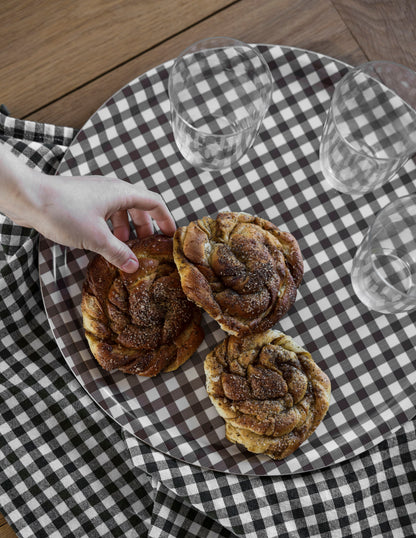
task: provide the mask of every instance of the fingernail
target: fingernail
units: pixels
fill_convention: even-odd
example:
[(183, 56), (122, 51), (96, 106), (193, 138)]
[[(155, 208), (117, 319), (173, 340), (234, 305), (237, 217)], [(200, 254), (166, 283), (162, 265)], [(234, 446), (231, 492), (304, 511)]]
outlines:
[(138, 262), (136, 258), (130, 258), (121, 268), (122, 271), (129, 273), (131, 273), (137, 270), (138, 264)]

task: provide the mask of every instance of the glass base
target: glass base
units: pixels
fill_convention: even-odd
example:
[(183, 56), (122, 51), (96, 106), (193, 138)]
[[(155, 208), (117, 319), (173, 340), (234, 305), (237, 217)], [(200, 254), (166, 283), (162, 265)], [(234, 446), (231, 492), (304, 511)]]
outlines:
[(372, 294), (368, 293), (368, 289), (360, 284), (359, 276), (353, 267), (351, 278), (352, 287), (355, 294), (362, 304), (363, 304), (370, 310), (385, 314), (402, 314), (410, 312), (416, 309), (416, 304), (408, 304), (401, 302), (389, 304), (388, 306), (381, 301), (379, 305)]
[(341, 182), (336, 178), (327, 170), (325, 170), (321, 165), (321, 170), (325, 180), (328, 186), (340, 192), (351, 195), (362, 195), (373, 190), (373, 187), (369, 187), (361, 189), (355, 189), (348, 186)]

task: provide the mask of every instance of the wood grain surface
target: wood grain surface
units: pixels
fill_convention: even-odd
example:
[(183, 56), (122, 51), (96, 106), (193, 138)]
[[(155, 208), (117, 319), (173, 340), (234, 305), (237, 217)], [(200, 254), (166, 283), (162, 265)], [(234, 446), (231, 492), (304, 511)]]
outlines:
[(12, 538), (16, 537), (16, 535), (12, 528), (9, 526), (3, 516), (0, 513), (0, 537), (3, 538)]
[[(33, 113), (28, 112), (25, 117), (39, 121), (81, 127), (94, 111), (122, 86), (149, 69), (177, 56), (182, 50), (195, 41), (214, 35), (228, 35), (249, 43), (270, 43), (300, 47), (333, 56), (353, 64), (365, 61), (365, 57), (329, 0), (307, 0), (308, 9), (305, 11), (305, 0), (241, 0), (232, 5), (225, 11), (219, 12), (144, 53), (134, 57), (116, 70), (112, 70), (93, 80), (88, 84)], [(318, 27), (314, 26), (316, 19), (322, 16), (325, 18), (325, 23)]]
[(360, 47), (365, 53), (369, 60), (388, 60), (398, 62), (416, 71), (416, 0), (331, 0)]
[(149, 49), (232, 2), (228, 0), (212, 0), (198, 3), (198, 10), (193, 0), (160, 0), (144, 1), (82, 0), (56, 0), (52, 2), (48, 0), (18, 0), (2, 0), (0, 19), (0, 80), (7, 81), (0, 93), (2, 101), (10, 104), (15, 115), (22, 117), (52, 101), (56, 100), (109, 71), (115, 70), (127, 61)]
[[(376, 59), (394, 60), (416, 70), (416, 0), (209, 0), (122, 0), (53, 0), (2, 0), (0, 15), (0, 102), (6, 105), (12, 116), (55, 124), (81, 127), (100, 105), (121, 87), (141, 74), (165, 61), (173, 58), (194, 41), (214, 35), (227, 35), (247, 42), (287, 45), (311, 50), (335, 57), (353, 65)], [(0, 515), (0, 538), (17, 536)]]

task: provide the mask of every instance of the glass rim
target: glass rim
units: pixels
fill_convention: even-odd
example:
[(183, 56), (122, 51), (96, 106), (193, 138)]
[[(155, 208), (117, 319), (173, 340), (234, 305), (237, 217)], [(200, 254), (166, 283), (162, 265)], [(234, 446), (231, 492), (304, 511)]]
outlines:
[[(336, 130), (338, 134), (349, 148), (355, 153), (360, 156), (373, 159), (378, 162), (385, 163), (394, 160), (402, 159), (402, 156), (392, 157), (387, 158), (374, 156), (357, 149), (353, 146), (351, 142), (346, 139), (341, 133), (334, 115), (333, 103), (339, 95), (342, 86), (346, 79), (361, 70), (367, 67), (377, 65), (391, 65), (399, 67), (405, 71), (413, 74), (416, 81), (416, 73), (414, 70), (394, 61), (382, 60), (376, 60), (367, 62), (354, 67), (347, 72), (338, 82), (335, 87), (334, 93), (331, 99), (329, 111)], [(404, 100), (398, 93), (387, 86), (386, 88), (402, 101), (405, 107), (409, 109), (414, 115), (416, 120), (416, 108), (415, 108)], [(412, 152), (406, 152), (406, 159), (416, 150), (416, 143)], [(372, 76), (369, 73), (368, 76)]]
[[(233, 138), (254, 130), (258, 127), (259, 122), (263, 121), (271, 102), (271, 98), (273, 91), (273, 78), (269, 67), (263, 56), (250, 44), (234, 38), (223, 36), (213, 36), (196, 41), (183, 50), (175, 59), (169, 74), (168, 87), (168, 91), (170, 106), (174, 108), (179, 117), (189, 129), (204, 136), (214, 136), (221, 139)], [(172, 90), (172, 74), (175, 67), (179, 62), (187, 53), (191, 49), (196, 45), (206, 42), (214, 41), (215, 40), (221, 40), (228, 41), (247, 48), (254, 53), (257, 58), (259, 58), (268, 79), (268, 89), (266, 98), (264, 100), (264, 106), (262, 111), (258, 110), (258, 115), (252, 125), (239, 129), (237, 133), (225, 134), (217, 134), (199, 129), (186, 120), (179, 110), (171, 96)]]
[[(374, 238), (371, 237), (371, 233), (377, 223), (380, 219), (384, 211), (388, 209), (393, 205), (405, 200), (409, 199), (413, 199), (416, 206), (416, 194), (414, 193), (412, 194), (404, 195), (389, 203), (379, 211), (379, 212), (375, 217), (366, 234), (369, 240), (369, 249), (371, 253)], [(410, 296), (407, 294), (401, 291), (395, 286), (390, 283), (380, 272), (378, 268), (374, 264), (374, 262), (370, 255), (371, 264), (372, 268), (381, 280), (389, 289), (393, 290), (400, 295), (400, 299), (405, 298)], [(409, 297), (413, 297), (416, 301), (416, 294)]]

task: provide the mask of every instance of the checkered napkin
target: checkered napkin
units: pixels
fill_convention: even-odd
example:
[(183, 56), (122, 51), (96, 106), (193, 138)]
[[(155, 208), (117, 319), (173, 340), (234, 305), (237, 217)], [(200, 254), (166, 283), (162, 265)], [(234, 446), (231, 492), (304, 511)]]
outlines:
[[(20, 536), (53, 537), (104, 537), (108, 536), (147, 537), (227, 537), (236, 536), (259, 537), (332, 537), (336, 536), (407, 537), (416, 535), (415, 463), (416, 439), (416, 420), (409, 421), (398, 431), (367, 452), (347, 461), (320, 471), (279, 477), (246, 477), (203, 470), (172, 458), (139, 441), (107, 416), (90, 398), (70, 371), (53, 338), (42, 303), (37, 265), (38, 236), (35, 231), (19, 227), (0, 214), (0, 255), (0, 510)], [(29, 165), (53, 174), (75, 133), (72, 129), (21, 121), (0, 114), (0, 140)]]

